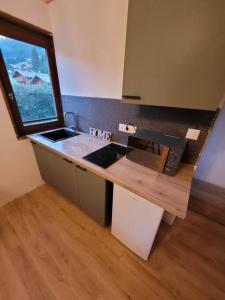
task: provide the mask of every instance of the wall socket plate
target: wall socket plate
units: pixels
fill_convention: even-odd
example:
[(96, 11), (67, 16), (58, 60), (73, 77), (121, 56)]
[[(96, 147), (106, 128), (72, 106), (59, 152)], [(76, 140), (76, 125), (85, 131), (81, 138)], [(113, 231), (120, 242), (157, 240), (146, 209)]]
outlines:
[(200, 130), (194, 129), (189, 128), (187, 132), (186, 137), (187, 139), (198, 140), (198, 138), (200, 134)]
[(128, 124), (121, 124), (120, 122), (119, 127), (119, 131), (127, 133), (132, 134), (136, 133), (137, 129), (137, 126), (132, 125)]

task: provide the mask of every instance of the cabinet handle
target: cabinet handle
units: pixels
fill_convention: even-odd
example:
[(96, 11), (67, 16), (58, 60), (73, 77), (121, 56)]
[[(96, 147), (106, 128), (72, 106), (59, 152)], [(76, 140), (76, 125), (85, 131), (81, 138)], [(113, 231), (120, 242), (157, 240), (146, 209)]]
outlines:
[(87, 171), (88, 170), (78, 165), (76, 167), (81, 170), (83, 171)]
[(62, 159), (68, 163), (73, 164), (73, 162), (65, 158)]
[(141, 100), (142, 99), (141, 96), (138, 96), (126, 95), (121, 96), (125, 99), (130, 100)]

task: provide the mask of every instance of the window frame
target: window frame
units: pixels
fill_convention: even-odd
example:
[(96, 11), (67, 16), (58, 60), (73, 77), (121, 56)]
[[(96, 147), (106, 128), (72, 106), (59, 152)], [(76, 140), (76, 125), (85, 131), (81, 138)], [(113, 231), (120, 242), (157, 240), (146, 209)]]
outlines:
[[(58, 128), (64, 126), (64, 121), (61, 97), (55, 54), (53, 38), (52, 33), (30, 24), (0, 11), (0, 35), (15, 39), (41, 47), (45, 48), (48, 59), (50, 74), (56, 109), (57, 120), (52, 122), (50, 121), (32, 125), (25, 125), (23, 124), (19, 110), (14, 93), (8, 74), (3, 56), (0, 49), (0, 82), (4, 97), (16, 134), (18, 138), (23, 137), (29, 134), (36, 133), (42, 131)], [(45, 120), (50, 120), (50, 118)]]

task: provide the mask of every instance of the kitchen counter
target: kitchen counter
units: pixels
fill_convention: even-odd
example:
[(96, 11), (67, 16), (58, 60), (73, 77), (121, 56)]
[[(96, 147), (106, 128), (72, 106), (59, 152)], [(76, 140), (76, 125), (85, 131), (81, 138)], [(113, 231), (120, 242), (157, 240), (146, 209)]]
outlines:
[(164, 209), (168, 212), (183, 219), (185, 218), (187, 211), (188, 204), (194, 167), (191, 165), (182, 164), (176, 176), (172, 177), (165, 175), (144, 167), (127, 159), (124, 157), (106, 169), (97, 166), (81, 158), (109, 144), (108, 142), (92, 137), (84, 133), (82, 133), (78, 136), (54, 143), (42, 137), (38, 134), (29, 135), (28, 138), (32, 141), (41, 145), (63, 157), (68, 159), (73, 162), (114, 183), (127, 189)]

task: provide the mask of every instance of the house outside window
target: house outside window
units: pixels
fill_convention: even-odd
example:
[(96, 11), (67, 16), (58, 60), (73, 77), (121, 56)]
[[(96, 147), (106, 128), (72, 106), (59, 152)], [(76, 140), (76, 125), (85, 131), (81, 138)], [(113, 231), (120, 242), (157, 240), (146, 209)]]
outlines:
[(8, 108), (18, 137), (24, 136), (31, 133), (55, 128), (63, 126), (63, 117), (58, 77), (55, 59), (53, 40), (51, 34), (24, 22), (9, 16), (1, 13), (0, 16), (0, 76)]

